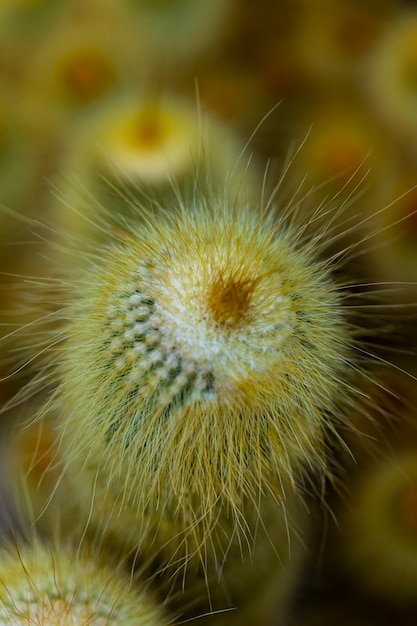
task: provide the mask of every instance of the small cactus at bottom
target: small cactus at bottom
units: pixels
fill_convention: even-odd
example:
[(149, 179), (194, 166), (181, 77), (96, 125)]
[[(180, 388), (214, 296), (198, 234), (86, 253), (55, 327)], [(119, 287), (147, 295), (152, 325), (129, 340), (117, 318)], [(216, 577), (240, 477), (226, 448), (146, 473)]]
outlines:
[(0, 624), (6, 626), (23, 626), (29, 624), (37, 626), (166, 626), (171, 623), (149, 590), (131, 582), (128, 576), (104, 563), (102, 558), (93, 553), (79, 554), (67, 547), (43, 543), (38, 538), (31, 543), (15, 544), (3, 548), (0, 555)]

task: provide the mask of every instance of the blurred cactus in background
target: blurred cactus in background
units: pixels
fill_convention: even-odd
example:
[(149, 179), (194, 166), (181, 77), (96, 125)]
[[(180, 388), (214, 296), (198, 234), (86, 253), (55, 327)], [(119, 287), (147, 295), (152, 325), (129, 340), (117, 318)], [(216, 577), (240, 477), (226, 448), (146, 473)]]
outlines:
[[(198, 617), (195, 623), (246, 625), (415, 624), (417, 584), (415, 378), (417, 266), (417, 12), (406, 0), (260, 0), (256, 5), (248, 0), (3, 0), (0, 4), (0, 238), (1, 290), (0, 395), (2, 436), (0, 491), (0, 624), (179, 624)], [(270, 321), (279, 307), (281, 318)]]

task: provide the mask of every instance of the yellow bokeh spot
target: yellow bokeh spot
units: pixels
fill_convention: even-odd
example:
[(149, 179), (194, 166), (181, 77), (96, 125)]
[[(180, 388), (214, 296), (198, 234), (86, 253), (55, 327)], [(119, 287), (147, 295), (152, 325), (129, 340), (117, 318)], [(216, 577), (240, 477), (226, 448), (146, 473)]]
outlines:
[(156, 107), (145, 107), (133, 118), (127, 126), (125, 136), (127, 145), (136, 150), (141, 151), (152, 151), (159, 150), (167, 139), (173, 132), (175, 128), (175, 124), (173, 120), (161, 110)]

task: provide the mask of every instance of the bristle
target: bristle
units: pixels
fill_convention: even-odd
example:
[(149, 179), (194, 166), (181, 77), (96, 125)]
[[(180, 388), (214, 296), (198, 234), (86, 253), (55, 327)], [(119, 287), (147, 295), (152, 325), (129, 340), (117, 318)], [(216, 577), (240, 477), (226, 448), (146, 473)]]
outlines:
[[(57, 414), (62, 432), (62, 451), (68, 473), (90, 490), (86, 506), (105, 510), (104, 518), (110, 523), (126, 513), (134, 520), (133, 545), (146, 545), (144, 534), (151, 536), (154, 550), (171, 542), (178, 561), (187, 561), (194, 552), (200, 559), (211, 542), (216, 543), (218, 517), (230, 518), (234, 534), (249, 536), (259, 514), (247, 513), (251, 507), (256, 511), (272, 498), (278, 502), (278, 516), (307, 468), (326, 473), (326, 431), (344, 418), (343, 406), (352, 403), (351, 365), (353, 334), (343, 314), (343, 299), (323, 262), (315, 260), (313, 246), (297, 240), (297, 234), (274, 221), (274, 215), (260, 213), (246, 205), (207, 201), (196, 198), (192, 206), (176, 208), (162, 216), (150, 215), (117, 244), (101, 250), (70, 297), (71, 303), (64, 313), (64, 342), (60, 345), (56, 378), (59, 385), (47, 410)], [(162, 532), (167, 517), (171, 521)]]
[(94, 553), (76, 554), (68, 546), (43, 544), (37, 539), (30, 544), (19, 545), (15, 544), (2, 550), (0, 565), (0, 624), (6, 626), (22, 626), (30, 624), (34, 626), (85, 626), (89, 625), (102, 626), (139, 626), (165, 626), (170, 622), (156, 600), (145, 586), (133, 586), (126, 575), (104, 564), (103, 558)]

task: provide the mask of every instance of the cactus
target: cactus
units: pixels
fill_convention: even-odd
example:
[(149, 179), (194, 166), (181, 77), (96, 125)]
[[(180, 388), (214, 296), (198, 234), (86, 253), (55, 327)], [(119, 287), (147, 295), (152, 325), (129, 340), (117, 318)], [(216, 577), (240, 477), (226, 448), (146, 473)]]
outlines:
[[(193, 102), (180, 98), (135, 94), (130, 97), (112, 98), (90, 116), (74, 136), (57, 183), (59, 200), (51, 209), (51, 217), (65, 243), (70, 234), (103, 240), (107, 235), (106, 228), (99, 230), (96, 225), (100, 219), (114, 223), (120, 228), (124, 228), (124, 220), (128, 219), (130, 203), (139, 206), (145, 202), (157, 204), (170, 203), (179, 193), (186, 194), (194, 186), (201, 190), (224, 185), (224, 178), (228, 176), (227, 188), (232, 199), (244, 180), (247, 191), (255, 185), (254, 178), (247, 173), (242, 159), (237, 158), (242, 147), (228, 128), (211, 115), (199, 115)], [(236, 163), (234, 169), (230, 173), (230, 163)]]
[(277, 543), (277, 550), (285, 562), (289, 536), (296, 545), (299, 519), (296, 490), (311, 469), (322, 476), (327, 472), (326, 449), (328, 435), (344, 417), (344, 406), (354, 402), (351, 374), (358, 365), (353, 354), (354, 332), (345, 318), (342, 292), (331, 279), (328, 261), (316, 260), (325, 231), (308, 241), (290, 219), (280, 219), (271, 211), (257, 211), (237, 199), (235, 205), (213, 195), (156, 215), (143, 209), (139, 223), (116, 243), (96, 249), (82, 279), (69, 289), (69, 305), (62, 310), (64, 339), (53, 369), (57, 390), (42, 411), (56, 415), (66, 476), (76, 484), (85, 517), (113, 533), (145, 560), (155, 557), (170, 574), (185, 574), (188, 567), (198, 571), (210, 589), (227, 576), (227, 569), (254, 550), (255, 541)]
[(103, 559), (93, 553), (77, 554), (67, 547), (61, 545), (43, 544), (38, 538), (29, 544), (13, 544), (2, 549), (0, 564), (0, 624), (18, 626), (28, 624), (39, 626), (70, 626), (91, 624), (97, 626), (138, 626), (167, 626), (170, 622), (148, 590), (137, 585), (137, 589), (129, 582), (129, 578), (103, 562)]

